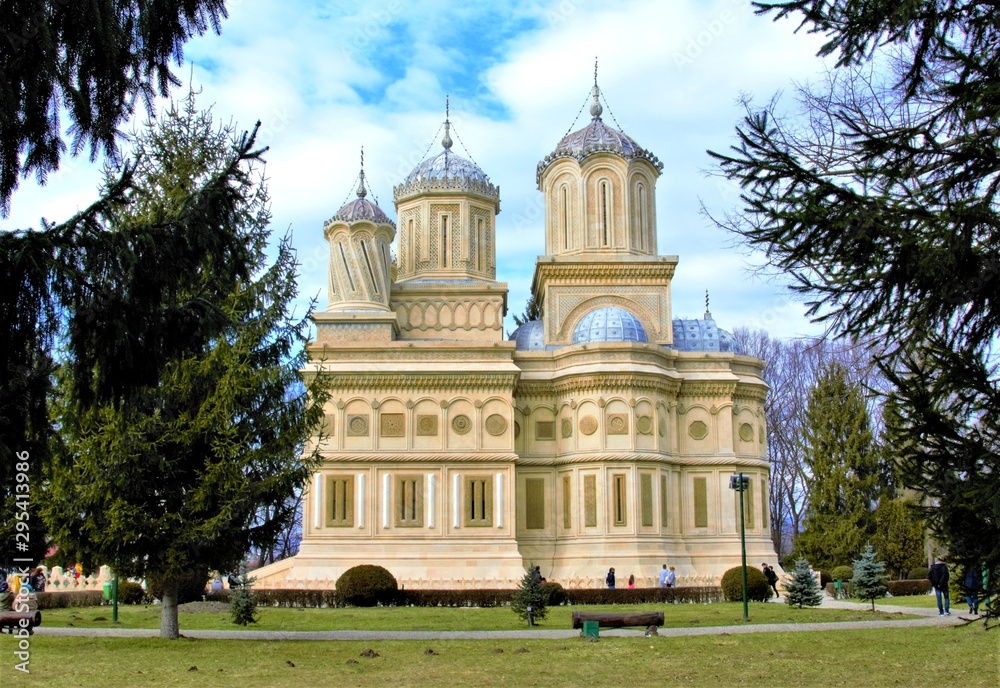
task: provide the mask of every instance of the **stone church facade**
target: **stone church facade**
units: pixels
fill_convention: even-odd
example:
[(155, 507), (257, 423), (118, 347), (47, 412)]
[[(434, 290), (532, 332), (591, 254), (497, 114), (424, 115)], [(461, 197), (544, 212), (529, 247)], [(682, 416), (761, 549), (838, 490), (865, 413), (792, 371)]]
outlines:
[(744, 504), (748, 564), (775, 560), (769, 529), (763, 361), (739, 353), (730, 335), (716, 326), (710, 315), (688, 321), (672, 317), (670, 288), (678, 257), (657, 254), (655, 186), (663, 164), (628, 136), (604, 123), (596, 84), (588, 125), (566, 136), (537, 166), (537, 184), (545, 205), (545, 253), (537, 262), (531, 290), (542, 315), (504, 338), (507, 286), (495, 279), (499, 190), (478, 166), (454, 153), (447, 119), (441, 151), (420, 163), (394, 190), (397, 224), (367, 197), (363, 171), (357, 196), (323, 226), (330, 246), (327, 311), (315, 313), (316, 335), (305, 374), (325, 376), (334, 391), (316, 438), (325, 460), (308, 485), (304, 504), (302, 545), (297, 556), (255, 571), (260, 587), (331, 588), (343, 570), (364, 562), (385, 566), (406, 588), (515, 587), (529, 564), (565, 587), (600, 587), (612, 565), (623, 583), (631, 573), (639, 586), (654, 584), (662, 563), (675, 566), (680, 583), (711, 583), (740, 561), (739, 494), (728, 487), (735, 471), (751, 476)]

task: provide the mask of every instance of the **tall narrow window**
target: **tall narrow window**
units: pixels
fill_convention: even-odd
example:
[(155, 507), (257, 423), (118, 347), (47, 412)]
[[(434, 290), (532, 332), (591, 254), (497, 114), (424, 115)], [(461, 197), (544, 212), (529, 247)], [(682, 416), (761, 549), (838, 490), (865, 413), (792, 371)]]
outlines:
[(344, 270), (349, 282), (352, 292), (356, 290), (346, 258), (346, 256), (343, 245), (342, 243), (338, 244), (344, 267)]
[(365, 242), (362, 240), (361, 245), (363, 256), (365, 260), (372, 286), (374, 294), (378, 294), (379, 292), (377, 278), (370, 259)]
[(562, 481), (562, 492), (563, 502), (562, 506), (563, 520), (563, 528), (570, 529), (572, 525), (571, 511), (572, 503), (571, 480), (570, 476), (563, 476)]
[(465, 526), (491, 526), (493, 522), (492, 508), (493, 504), (493, 482), (490, 476), (470, 476), (465, 478)]
[(693, 478), (694, 506), (694, 526), (697, 528), (708, 528), (707, 484), (707, 479), (703, 477)]
[(568, 195), (567, 187), (565, 185), (561, 187), (562, 219), (563, 247), (566, 251), (570, 248), (569, 241), (569, 218)]
[(477, 238), (475, 256), (475, 266), (478, 271), (482, 271), (484, 268), (483, 254), (485, 249), (484, 226), (483, 218), (479, 218), (477, 221)]
[(647, 235), (647, 229), (648, 217), (646, 201), (646, 190), (644, 184), (638, 183), (638, 215), (639, 225), (637, 233), (638, 247), (642, 250), (646, 250), (645, 240)]
[(525, 525), (526, 529), (534, 529), (539, 530), (545, 528), (544, 505), (544, 479), (538, 478), (529, 478), (525, 480)]
[[(408, 266), (412, 269), (415, 269), (416, 265), (415, 264), (419, 254), (419, 248), (416, 242), (416, 238), (414, 232), (414, 221), (411, 217), (408, 222), (408, 247), (412, 253), (414, 264)], [(408, 264), (407, 259), (405, 255), (405, 251), (401, 251), (400, 257), (404, 264)]]
[(607, 246), (609, 242), (608, 211), (608, 186), (606, 181), (600, 182), (600, 216), (602, 239), (602, 245)]
[(396, 482), (396, 525), (402, 527), (419, 527), (423, 525), (423, 481), (422, 476), (407, 475), (409, 476), (398, 476)]
[(441, 216), (442, 238), (442, 267), (448, 267), (448, 247), (449, 243), (448, 232), (448, 215)]
[(617, 527), (626, 525), (626, 514), (627, 510), (626, 499), (626, 476), (622, 474), (613, 475), (614, 503), (614, 523)]
[(354, 525), (354, 476), (346, 475), (337, 475), (327, 477), (327, 486), (326, 525), (332, 527), (349, 527)]

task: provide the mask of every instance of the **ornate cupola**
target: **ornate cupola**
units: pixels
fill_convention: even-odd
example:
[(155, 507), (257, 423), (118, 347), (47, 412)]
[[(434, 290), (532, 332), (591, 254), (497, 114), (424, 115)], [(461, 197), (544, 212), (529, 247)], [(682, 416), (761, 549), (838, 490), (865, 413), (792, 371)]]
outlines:
[(440, 152), (418, 164), (402, 183), (394, 188), (394, 197), (400, 229), (398, 281), (425, 280), (495, 280), (495, 216), (499, 211), (499, 190), (476, 163), (452, 152), (451, 125), (447, 106)]
[(631, 137), (605, 123), (595, 64), (595, 77), (590, 108), (591, 120), (586, 126), (563, 137), (553, 151), (538, 163), (536, 177), (538, 188), (544, 194), (546, 214), (546, 254), (552, 256), (565, 254), (622, 253), (637, 255), (656, 255), (655, 184), (663, 164), (651, 153), (637, 144)]
[(328, 311), (374, 310), (389, 311), (392, 266), (390, 249), (395, 233), (395, 226), (378, 205), (368, 199), (362, 154), (362, 160), (357, 189), (357, 197), (341, 207), (335, 215), (324, 224), (324, 235), (330, 245), (330, 258), (328, 274)]

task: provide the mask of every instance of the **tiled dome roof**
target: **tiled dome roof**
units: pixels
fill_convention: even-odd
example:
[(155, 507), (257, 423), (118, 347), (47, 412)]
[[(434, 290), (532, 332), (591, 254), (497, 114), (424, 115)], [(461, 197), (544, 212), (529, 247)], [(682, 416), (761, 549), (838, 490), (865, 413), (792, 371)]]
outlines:
[(574, 329), (572, 340), (573, 344), (596, 342), (648, 342), (647, 335), (644, 328), (638, 318), (627, 310), (613, 306), (597, 308), (583, 316)]
[(546, 350), (544, 335), (544, 324), (542, 320), (533, 320), (524, 323), (513, 332), (509, 339), (515, 342), (516, 346), (516, 350)]
[(730, 333), (717, 327), (714, 319), (708, 317), (701, 319), (673, 319), (673, 347), (681, 351), (730, 352), (740, 354), (744, 353)]

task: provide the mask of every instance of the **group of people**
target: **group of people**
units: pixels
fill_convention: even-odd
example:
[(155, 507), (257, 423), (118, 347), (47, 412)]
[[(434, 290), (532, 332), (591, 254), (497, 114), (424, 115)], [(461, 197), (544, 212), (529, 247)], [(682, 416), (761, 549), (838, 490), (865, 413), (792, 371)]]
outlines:
[(19, 576), (12, 576), (9, 582), (5, 570), (0, 569), (0, 611), (8, 611), (12, 608), (14, 599), (22, 591), (39, 593), (44, 591), (47, 578), (43, 569), (40, 565), (24, 580)]
[[(948, 566), (939, 555), (933, 565), (929, 568), (927, 576), (933, 587), (940, 616), (950, 616), (950, 593), (949, 589), (950, 571)], [(984, 580), (981, 565), (976, 562), (966, 565), (962, 586), (966, 593), (965, 598), (969, 608), (969, 614), (979, 615), (980, 595), (984, 588)]]
[[(669, 567), (664, 563), (659, 574), (659, 586), (663, 588), (674, 588), (676, 585), (676, 576), (674, 566)], [(606, 576), (606, 584), (609, 589), (616, 589), (616, 576), (614, 567), (611, 567)], [(630, 589), (635, 588), (635, 578), (634, 574), (630, 574), (627, 585)]]

